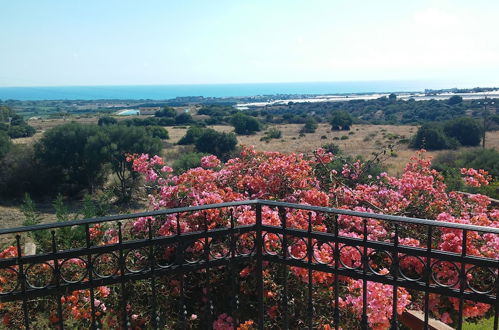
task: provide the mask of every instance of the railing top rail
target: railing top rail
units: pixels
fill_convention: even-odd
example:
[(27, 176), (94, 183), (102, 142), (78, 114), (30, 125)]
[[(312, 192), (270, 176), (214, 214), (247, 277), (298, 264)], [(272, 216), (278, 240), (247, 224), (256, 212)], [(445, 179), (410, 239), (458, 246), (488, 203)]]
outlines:
[(353, 216), (383, 220), (404, 223), (450, 228), (463, 230), (483, 232), (499, 234), (499, 228), (454, 223), (425, 219), (363, 212), (341, 209), (275, 201), (265, 200), (246, 200), (244, 201), (239, 201), (223, 203), (184, 207), (137, 213), (90, 218), (70, 221), (41, 224), (26, 226), (0, 229), (0, 235), (27, 232), (37, 230), (43, 230), (80, 225), (93, 224), (114, 221), (132, 219), (141, 217), (156, 216), (213, 209), (259, 204), (269, 206), (291, 208), (319, 212)]

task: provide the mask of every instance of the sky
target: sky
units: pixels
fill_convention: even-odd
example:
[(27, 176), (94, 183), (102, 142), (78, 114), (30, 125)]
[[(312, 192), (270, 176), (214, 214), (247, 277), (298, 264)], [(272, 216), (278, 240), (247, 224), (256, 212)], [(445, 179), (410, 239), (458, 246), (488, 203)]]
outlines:
[(69, 0), (0, 0), (0, 87), (15, 86), (142, 85), (289, 82), (400, 80), (432, 80), (447, 81), (453, 86), (464, 84), (474, 86), (499, 86), (499, 0), (420, 0), (416, 1), (328, 0), (174, 0)]

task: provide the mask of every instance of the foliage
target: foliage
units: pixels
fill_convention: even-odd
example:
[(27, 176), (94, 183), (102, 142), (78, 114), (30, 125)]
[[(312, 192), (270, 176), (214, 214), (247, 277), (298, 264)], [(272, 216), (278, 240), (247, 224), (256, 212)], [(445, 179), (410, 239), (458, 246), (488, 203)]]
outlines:
[(192, 168), (195, 168), (201, 166), (201, 158), (207, 155), (203, 153), (193, 152), (189, 152), (191, 153), (184, 153), (180, 154), (178, 158), (176, 158), (172, 165), (173, 171), (176, 174), (180, 174)]
[(460, 117), (447, 122), (444, 125), (444, 131), (446, 135), (459, 141), (460, 144), (464, 146), (474, 146), (479, 145), (482, 135), (482, 128), (478, 122), (474, 118)]
[(185, 135), (178, 141), (178, 144), (181, 145), (195, 144), (198, 139), (201, 135), (204, 130), (205, 129), (199, 126), (190, 126)]
[[(201, 158), (201, 166), (176, 175), (160, 157), (138, 154), (127, 156), (134, 171), (143, 175), (150, 194), (150, 206), (153, 210), (252, 199), (269, 199), (320, 206), (433, 219), (437, 221), (476, 225), (497, 226), (499, 222), (499, 210), (490, 208), (490, 200), (482, 195), (463, 196), (454, 192), (448, 192), (442, 175), (431, 167), (431, 161), (422, 150), (411, 158), (400, 177), (392, 177), (385, 173), (366, 175), (367, 162), (344, 163), (337, 171), (332, 164), (338, 157), (321, 148), (311, 155), (258, 152), (251, 148), (243, 148), (238, 156), (223, 163), (213, 155)], [(149, 225), (161, 236), (175, 235), (179, 229), (184, 233), (227, 227), (232, 217), (238, 226), (254, 224), (256, 211), (248, 206), (225, 209), (209, 209), (203, 212), (184, 213), (180, 216), (161, 216), (136, 219), (123, 229), (133, 240), (147, 237)], [(316, 302), (314, 316), (317, 328), (331, 329), (334, 314), (324, 312), (334, 299), (334, 282), (338, 281), (342, 328), (358, 328), (362, 312), (363, 282), (346, 276), (335, 278), (333, 274), (313, 271), (311, 275)], [(324, 214), (302, 210), (286, 210), (287, 228), (306, 231), (310, 225), (312, 230), (326, 233), (336, 229), (341, 236), (364, 239), (364, 219), (355, 216), (338, 215), (336, 227)], [(387, 284), (368, 282), (367, 308), (369, 327), (373, 329), (389, 329), (392, 316), (393, 287)], [(282, 300), (281, 269), (264, 263), (262, 276), (265, 284), (266, 328), (277, 328)], [(290, 307), (290, 324), (304, 324), (306, 297), (299, 292), (306, 292), (308, 285), (308, 271), (292, 266), (287, 269), (288, 289), (293, 301)], [(234, 324), (234, 318), (229, 313), (231, 299), (213, 299), (216, 312), (212, 325), (214, 329), (251, 329), (254, 304), (242, 302), (237, 314), (241, 324)], [(67, 322), (75, 328), (86, 328), (90, 317), (89, 290), (65, 292), (61, 300)], [(106, 328), (118, 327), (120, 313), (115, 309), (120, 306), (116, 286), (102, 286), (94, 289), (98, 321)], [(140, 297), (130, 298), (127, 307), (134, 315), (129, 319), (133, 328), (143, 328), (150, 319), (149, 282), (134, 281), (127, 283), (127, 291), (140, 293)], [(196, 308), (204, 302), (207, 283), (212, 297), (225, 297), (227, 278), (213, 267), (208, 283), (198, 280), (205, 277), (204, 271), (195, 274), (199, 284), (186, 297)], [(499, 258), (499, 243), (494, 236), (468, 230), (466, 255), (495, 259)], [(451, 325), (456, 325), (460, 299), (429, 293), (431, 315)], [(439, 233), (433, 237), (433, 249), (448, 254), (460, 254), (463, 242), (463, 231), (440, 227)], [(156, 281), (158, 306), (177, 306), (179, 294), (178, 280)], [(393, 228), (390, 223), (371, 218), (366, 220), (367, 239), (380, 242), (393, 242)], [(425, 248), (426, 231), (399, 224), (399, 246)], [(398, 303), (396, 312), (400, 314), (407, 308), (423, 308), (424, 297), (410, 289), (398, 288), (396, 292)], [(243, 263), (237, 269), (240, 300), (254, 289), (255, 268)], [(119, 239), (116, 229), (98, 225), (91, 227), (92, 245), (116, 244)], [(475, 321), (494, 312), (489, 305), (464, 300), (463, 318)], [(316, 262), (330, 263), (334, 251), (332, 247), (314, 240), (311, 244)], [(442, 265), (434, 269), (435, 276), (459, 290), (459, 274)], [(465, 182), (474, 185), (488, 185), (487, 173), (473, 169), (461, 168)], [(65, 237), (60, 246), (65, 248), (77, 246), (83, 240), (76, 228), (66, 227), (67, 232), (58, 232), (56, 237)], [(307, 242), (288, 237), (288, 250), (291, 256), (298, 259), (306, 258)], [(423, 276), (423, 269), (416, 258), (401, 258), (399, 265), (401, 272), (414, 272)], [(360, 266), (360, 255), (339, 242), (342, 263)], [(267, 225), (281, 225), (279, 210), (263, 206), (262, 222)], [(262, 237), (265, 249), (279, 249), (280, 236), (267, 233)], [(59, 197), (54, 204), (58, 219), (65, 221), (71, 217)], [(381, 274), (389, 273), (391, 261), (382, 258), (374, 265)], [(172, 246), (158, 246), (160, 258), (172, 258)], [(193, 244), (189, 251), (202, 257), (206, 251), (203, 244)], [(23, 321), (18, 317), (4, 317), (4, 325), (14, 327)], [(15, 246), (0, 252), (0, 258), (12, 258), (16, 256)], [(40, 304), (40, 313), (47, 313), (46, 322), (56, 323), (57, 319), (49, 316), (51, 309)], [(4, 303), (1, 307), (3, 315), (16, 314), (12, 306)], [(188, 319), (193, 328), (200, 328), (193, 313)], [(104, 257), (101, 262), (94, 260), (94, 267), (106, 267)], [(251, 247), (239, 236), (239, 248)], [(472, 271), (467, 276), (468, 281), (479, 280)], [(228, 245), (220, 244), (221, 254), (228, 253)], [(171, 315), (162, 312), (161, 321), (166, 323)], [(33, 210), (34, 206), (27, 201), (27, 210)], [(77, 259), (70, 259), (69, 263), (79, 264)], [(214, 239), (209, 246), (219, 247)], [(169, 322), (165, 327), (174, 328)], [(435, 285), (433, 277), (429, 285)]]
[[(439, 154), (433, 163), (433, 167), (439, 171), (444, 175), (446, 184), (450, 189), (464, 191), (474, 193), (481, 193), (497, 199), (499, 199), (499, 152), (493, 149), (483, 149), (466, 150), (458, 153), (454, 152), (448, 152)], [(465, 185), (461, 178), (461, 168), (474, 168), (483, 170), (492, 176), (493, 180), (489, 185), (478, 187), (472, 187)]]
[(9, 137), (4, 132), (0, 131), (0, 159), (2, 159), (8, 152), (11, 148), (12, 147), (12, 143)]
[(119, 183), (117, 193), (122, 202), (129, 201), (136, 187), (138, 176), (131, 170), (131, 166), (127, 160), (127, 154), (140, 153), (145, 153), (158, 154), (161, 149), (161, 141), (157, 138), (150, 135), (144, 128), (136, 127), (125, 127), (117, 125), (109, 127), (106, 132), (105, 140), (100, 143), (107, 151), (107, 159), (110, 165), (112, 171), (118, 179)]
[(52, 186), (56, 191), (63, 192), (67, 195), (72, 195), (84, 189), (91, 191), (104, 182), (105, 175), (104, 166), (108, 156), (109, 146), (102, 142), (106, 140), (103, 130), (96, 125), (86, 125), (78, 124), (74, 122), (55, 127), (47, 131), (35, 146), (35, 157), (40, 166), (47, 171), (47, 176), (52, 178)]
[(305, 123), (301, 130), (299, 131), (302, 133), (314, 133), (316, 130), (318, 126), (317, 122), (314, 117), (308, 116), (305, 121)]
[(188, 124), (192, 122), (193, 121), (192, 117), (189, 113), (183, 112), (175, 117), (175, 124), (178, 125)]
[(330, 122), (332, 127), (332, 130), (349, 130), (353, 122), (353, 120), (349, 113), (344, 111), (337, 111), (333, 112), (332, 117)]
[(98, 125), (101, 126), (114, 125), (118, 123), (118, 122), (114, 117), (108, 116), (103, 116), (98, 119)]
[(176, 111), (172, 108), (167, 106), (160, 110), (155, 112), (154, 116), (157, 117), (163, 117), (174, 118), (176, 115)]
[(459, 143), (457, 140), (448, 137), (444, 132), (441, 125), (429, 124), (425, 124), (420, 127), (415, 135), (412, 139), (410, 143), (410, 147), (415, 149), (419, 149), (423, 148), (429, 150), (454, 149), (458, 147)]
[(282, 132), (278, 129), (274, 127), (272, 127), (264, 133), (264, 136), (259, 140), (262, 141), (269, 141), (272, 139), (280, 139), (282, 136)]
[(8, 134), (12, 139), (25, 137), (29, 137), (33, 136), (36, 132), (36, 130), (31, 126), (26, 124), (23, 124), (19, 125), (11, 125), (8, 130)]
[(261, 125), (259, 121), (255, 118), (242, 113), (238, 113), (233, 115), (231, 119), (231, 123), (234, 127), (236, 133), (242, 135), (249, 135), (261, 130)]
[(450, 105), (455, 105), (459, 104), (463, 102), (463, 98), (461, 96), (457, 95), (454, 95), (450, 97), (447, 102)]
[(229, 156), (229, 154), (235, 150), (237, 145), (237, 140), (236, 136), (232, 133), (227, 133), (219, 132), (213, 129), (207, 128), (209, 129), (203, 129), (199, 137), (196, 141), (195, 144), (197, 151), (203, 153), (207, 153), (215, 155), (220, 158), (225, 159)]
[(162, 127), (160, 126), (148, 126), (145, 128), (147, 133), (149, 134), (154, 138), (165, 139), (169, 139), (168, 131)]
[[(178, 176), (172, 176), (169, 169), (160, 158), (136, 155), (132, 159), (134, 169), (143, 173), (151, 188), (151, 209), (181, 207), (191, 205), (199, 205), (249, 199), (271, 199), (322, 206), (434, 219), (441, 221), (493, 226), (499, 222), (499, 210), (489, 208), (490, 200), (484, 195), (463, 196), (446, 190), (446, 186), (440, 173), (430, 168), (431, 162), (422, 151), (413, 156), (400, 178), (390, 176), (385, 173), (363, 176), (365, 163), (358, 161), (352, 164), (344, 164), (340, 171), (329, 168), (336, 157), (320, 148), (311, 156), (273, 152), (257, 152), (250, 148), (243, 148), (239, 156), (223, 164), (214, 156), (204, 157), (201, 161), (203, 168), (192, 169)], [(368, 311), (370, 328), (388, 328), (392, 310), (391, 301), (392, 286), (379, 283), (368, 283)], [(362, 315), (362, 281), (343, 277), (339, 279), (343, 321), (353, 327)], [(226, 227), (229, 215), (219, 209), (183, 216), (179, 223), (183, 231), (201, 231), (205, 220), (211, 228)], [(499, 247), (494, 235), (468, 232), (467, 254), (491, 258), (499, 257)], [(319, 214), (296, 210), (287, 212), (287, 227), (306, 230), (311, 216), (312, 230), (328, 232), (332, 229), (326, 218)], [(430, 308), (432, 315), (449, 324), (457, 322), (456, 314), (459, 309), (459, 300), (430, 293)], [(462, 231), (442, 228), (441, 235), (434, 238), (435, 249), (460, 254)], [(278, 313), (272, 305), (278, 306), (280, 288), (271, 267), (264, 268), (264, 280), (273, 290), (266, 303), (270, 327), (274, 325), (272, 315)], [(363, 219), (352, 216), (340, 215), (338, 221), (340, 235), (363, 239)], [(369, 240), (388, 241), (392, 240), (392, 229), (389, 224), (373, 219), (368, 219), (368, 236)], [(405, 227), (400, 230), (400, 245), (425, 248), (425, 231), (415, 231)], [(416, 308), (423, 305), (423, 297), (408, 290), (398, 288), (398, 313), (402, 313), (406, 307)], [(333, 274), (313, 272), (314, 291), (317, 296), (325, 295), (332, 290)], [(489, 314), (490, 305), (466, 301), (463, 308), (464, 317), (475, 319)], [(488, 185), (488, 179), (484, 172), (462, 168), (465, 182), (475, 185)], [(290, 267), (291, 288), (305, 288), (308, 282), (307, 272), (300, 268)], [(255, 211), (248, 208), (235, 208), (233, 213), (238, 225), (254, 223)], [(159, 228), (159, 234), (168, 236), (175, 233), (177, 228), (170, 220), (161, 218), (151, 219)], [(278, 210), (262, 207), (262, 221), (267, 224), (280, 224)], [(437, 278), (446, 278), (458, 288), (458, 275), (443, 267), (435, 270)], [(399, 263), (403, 272), (417, 269), (418, 265), (415, 258)], [(304, 248), (301, 241), (291, 241), (290, 251), (299, 257)], [(133, 226), (137, 232), (147, 232), (145, 219), (138, 219)], [(231, 322), (226, 314), (220, 314), (215, 324), (226, 324)], [(271, 247), (278, 238), (271, 235), (265, 235), (265, 245)], [(348, 255), (349, 263), (358, 264), (361, 260), (354, 254)], [(240, 274), (245, 277), (252, 273), (253, 269), (244, 269)], [(328, 258), (332, 250), (316, 251)], [(332, 320), (322, 314), (324, 324), (329, 324)], [(382, 261), (381, 272), (389, 272), (384, 267)]]
[(118, 191), (121, 199), (127, 199), (131, 193), (135, 175), (130, 172), (130, 167), (126, 161), (126, 153), (148, 152), (153, 153), (159, 153), (161, 146), (160, 140), (152, 136), (153, 132), (148, 132), (146, 128), (120, 125), (102, 126), (70, 123), (48, 130), (36, 145), (34, 158), (42, 176), (46, 180), (50, 180), (51, 184), (45, 189), (48, 194), (53, 194), (59, 192), (63, 193), (67, 196), (75, 195), (84, 190), (91, 192), (104, 184), (109, 169), (119, 180)]

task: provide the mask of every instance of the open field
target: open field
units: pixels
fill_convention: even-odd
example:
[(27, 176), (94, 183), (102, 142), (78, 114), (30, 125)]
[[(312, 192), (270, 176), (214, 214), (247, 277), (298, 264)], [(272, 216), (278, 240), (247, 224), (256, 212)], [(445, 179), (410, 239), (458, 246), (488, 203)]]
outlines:
[[(395, 144), (393, 156), (387, 156), (385, 163), (390, 174), (395, 175), (401, 174), (405, 165), (415, 151), (408, 148), (408, 143), (403, 139), (409, 139), (417, 130), (417, 126), (391, 125), (353, 125), (351, 131), (331, 131), (329, 124), (320, 124), (316, 132), (300, 137), (299, 132), (303, 125), (299, 124), (285, 124), (270, 126), (281, 130), (283, 136), (279, 139), (273, 139), (268, 142), (259, 140), (264, 136), (264, 130), (254, 135), (244, 136), (237, 136), (240, 145), (253, 145), (258, 150), (271, 151), (309, 153), (328, 143), (333, 143), (339, 146), (346, 154), (354, 156), (359, 155), (367, 159), (375, 152), (382, 150), (391, 144)], [(24, 218), (17, 205), (0, 205), (0, 227), (8, 227), (20, 225)], [(44, 131), (53, 127), (69, 122), (68, 119), (48, 119), (30, 121), (30, 125), (34, 125), (38, 132), (32, 137), (28, 138), (15, 139), (14, 143), (33, 143), (42, 136)], [(175, 145), (181, 137), (185, 135), (188, 127), (166, 127), (169, 133), (170, 138), (165, 145), (164, 153), (169, 161), (174, 160), (169, 158), (183, 147)], [(487, 147), (499, 149), (499, 131), (487, 132)], [(55, 217), (52, 205), (50, 203), (42, 207), (41, 211), (43, 220), (48, 222), (55, 221)], [(211, 127), (218, 131), (227, 132), (232, 132), (234, 127), (225, 125), (216, 125)], [(97, 117), (83, 117), (75, 120), (81, 123), (97, 123)], [(432, 151), (430, 155), (435, 156), (443, 151)]]
[[(389, 157), (386, 161), (389, 173), (393, 175), (400, 174), (410, 157), (414, 154), (414, 150), (409, 149), (407, 143), (400, 140), (411, 138), (417, 130), (417, 126), (399, 125), (353, 125), (351, 131), (330, 131), (330, 124), (319, 124), (317, 131), (299, 138), (299, 132), (303, 124), (284, 124), (280, 125), (268, 125), (282, 131), (282, 139), (273, 139), (268, 142), (259, 140), (264, 136), (264, 131), (248, 136), (237, 136), (240, 145), (253, 145), (257, 150), (270, 151), (309, 153), (327, 143), (333, 143), (339, 146), (346, 154), (354, 156), (359, 155), (365, 158), (369, 158), (373, 152), (377, 152), (391, 144), (395, 144), (394, 151), (396, 157)], [(46, 119), (42, 120), (33, 120), (28, 123), (36, 128), (38, 132), (32, 137), (13, 140), (17, 143), (32, 143), (41, 137), (44, 131), (53, 127), (69, 122), (69, 119)], [(180, 148), (174, 144), (187, 132), (187, 126), (179, 127), (165, 127), (168, 131), (170, 138), (165, 147), (165, 153), (175, 152)], [(499, 131), (487, 132), (487, 147), (499, 149)], [(81, 123), (97, 123), (98, 117), (83, 116), (75, 120)], [(233, 131), (233, 127), (225, 125), (215, 125), (210, 127), (218, 131), (227, 132)], [(443, 151), (433, 151), (428, 154), (435, 156)], [(117, 120), (123, 120), (131, 117), (124, 117)], [(341, 140), (342, 135), (348, 139)]]
[[(329, 124), (320, 124), (316, 131), (299, 138), (299, 132), (303, 124), (286, 124), (272, 126), (282, 131), (282, 139), (273, 139), (268, 142), (259, 140), (264, 136), (264, 131), (248, 136), (237, 136), (240, 145), (253, 145), (257, 150), (270, 151), (309, 153), (328, 143), (333, 143), (339, 146), (346, 154), (354, 156), (359, 155), (367, 159), (375, 152), (379, 152), (391, 144), (395, 144), (393, 151), (395, 155), (385, 160), (389, 173), (393, 175), (401, 174), (405, 165), (416, 151), (408, 148), (408, 143), (400, 140), (409, 139), (417, 130), (417, 126), (395, 125), (353, 125), (351, 131), (331, 131)], [(499, 131), (487, 132), (487, 147), (499, 149)], [(185, 133), (188, 128), (168, 128), (171, 143), (176, 143)], [(226, 132), (234, 131), (231, 126), (212, 126), (215, 130)], [(427, 153), (434, 156), (443, 151), (432, 151)], [(342, 135), (349, 138), (342, 140)]]

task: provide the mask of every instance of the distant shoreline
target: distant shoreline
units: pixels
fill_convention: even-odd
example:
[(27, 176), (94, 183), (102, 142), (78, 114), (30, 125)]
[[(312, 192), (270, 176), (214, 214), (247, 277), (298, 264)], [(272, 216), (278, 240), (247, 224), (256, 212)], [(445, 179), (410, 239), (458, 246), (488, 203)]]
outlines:
[(257, 101), (317, 99), (322, 98), (330, 100), (341, 98), (370, 98), (380, 94), (385, 95), (393, 92), (402, 95), (418, 95), (428, 88), (436, 90), (441, 90), (448, 87), (450, 83), (442, 83), (419, 81), (363, 81), (359, 82), (327, 82), (283, 83), (239, 84), (196, 85), (106, 86), (78, 86), (56, 87), (0, 87), (0, 100), (37, 101), (60, 100), (139, 100), (164, 101), (178, 99), (223, 99), (232, 100), (236, 103)]

